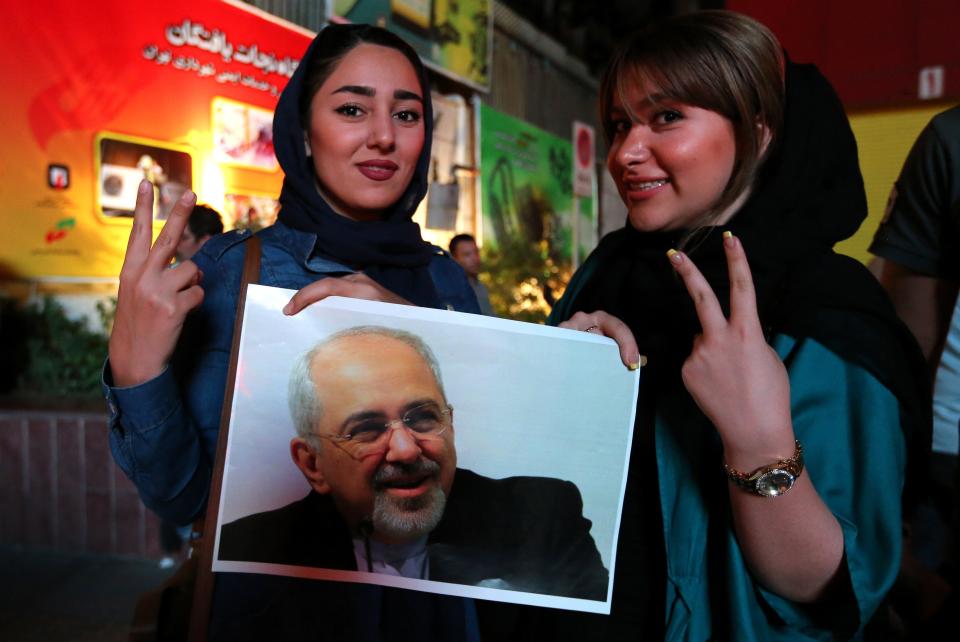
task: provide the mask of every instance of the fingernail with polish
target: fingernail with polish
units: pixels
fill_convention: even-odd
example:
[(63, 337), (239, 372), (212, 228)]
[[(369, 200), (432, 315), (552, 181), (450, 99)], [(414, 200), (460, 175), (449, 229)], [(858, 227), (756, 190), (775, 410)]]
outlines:
[(682, 261), (683, 257), (681, 253), (676, 250), (671, 248), (667, 251), (666, 255), (671, 262), (678, 264)]
[(628, 365), (628, 370), (632, 372), (638, 370), (640, 367), (640, 362), (635, 362)]
[(728, 230), (723, 232), (722, 236), (724, 240), (724, 244), (729, 247), (733, 247), (736, 243), (735, 238), (736, 238), (731, 231)]

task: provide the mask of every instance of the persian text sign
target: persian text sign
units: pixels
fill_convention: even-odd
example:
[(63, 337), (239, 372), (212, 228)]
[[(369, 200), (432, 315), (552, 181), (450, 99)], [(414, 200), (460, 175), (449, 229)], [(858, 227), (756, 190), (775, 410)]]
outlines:
[[(4, 206), (0, 234), (6, 241), (0, 250), (0, 271), (15, 278), (60, 277), (113, 277), (118, 274), (130, 228), (130, 216), (138, 182), (146, 177), (156, 185), (157, 220), (162, 220), (170, 205), (186, 188), (196, 191), (200, 200), (220, 210), (227, 194), (277, 195), (282, 179), (273, 155), (271, 118), (278, 97), (311, 39), (308, 33), (238, 3), (215, 0), (173, 0), (148, 6), (119, 0), (100, 0), (94, 16), (87, 3), (53, 0), (43, 3), (22, 3), (0, 23), (0, 56), (9, 63), (0, 68), (0, 83), (18, 89), (0, 95), (0, 113), (9, 125), (4, 157), (0, 162), (0, 202)], [(234, 107), (232, 120), (214, 106), (224, 104)]]

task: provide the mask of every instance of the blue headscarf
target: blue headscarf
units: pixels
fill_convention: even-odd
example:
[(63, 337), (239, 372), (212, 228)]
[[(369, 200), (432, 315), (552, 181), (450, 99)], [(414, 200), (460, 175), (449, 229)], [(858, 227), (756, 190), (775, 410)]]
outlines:
[[(331, 46), (332, 38), (353, 30), (362, 42), (365, 34), (380, 30), (369, 25), (331, 25), (323, 29), (311, 43), (300, 64), (280, 96), (273, 123), (274, 144), (277, 157), (285, 175), (280, 198), (281, 207), (278, 220), (289, 227), (317, 235), (314, 251), (365, 273), (387, 289), (420, 306), (439, 307), (439, 300), (427, 267), (437, 250), (421, 238), (419, 225), (412, 221), (413, 214), (427, 192), (433, 121), (429, 85), (424, 67), (413, 53), (423, 99), (424, 144), (410, 183), (400, 199), (386, 210), (380, 221), (356, 221), (336, 213), (317, 190), (314, 165), (306, 153), (300, 115), (300, 104), (310, 60)], [(314, 149), (313, 154), (323, 154), (323, 149)]]

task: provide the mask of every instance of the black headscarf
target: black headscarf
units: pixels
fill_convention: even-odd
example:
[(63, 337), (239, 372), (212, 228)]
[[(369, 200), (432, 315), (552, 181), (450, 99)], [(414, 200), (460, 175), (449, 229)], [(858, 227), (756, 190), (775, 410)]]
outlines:
[[(814, 66), (788, 63), (786, 73), (786, 110), (783, 130), (749, 200), (726, 226), (742, 241), (755, 282), (760, 320), (768, 338), (780, 333), (815, 339), (847, 361), (863, 367), (895, 394), (901, 405), (901, 422), (908, 441), (908, 494), (917, 490), (930, 440), (930, 401), (928, 373), (915, 339), (899, 319), (877, 280), (857, 261), (833, 252), (833, 245), (853, 234), (866, 216), (867, 206), (854, 138), (840, 101), (827, 81)], [(549, 319), (555, 324), (578, 311), (604, 310), (624, 320), (632, 329), (642, 354), (648, 355), (653, 380), (679, 380), (679, 368), (690, 353), (693, 336), (702, 331), (691, 299), (664, 254), (679, 243), (685, 232), (641, 233), (628, 225), (606, 236), (578, 273)], [(709, 282), (729, 314), (729, 280), (720, 230), (713, 230), (688, 253)]]
[[(300, 101), (310, 60), (330, 47), (331, 37), (352, 30), (361, 33), (377, 28), (366, 25), (332, 25), (325, 28), (316, 36), (280, 97), (273, 122), (274, 146), (279, 163), (285, 174), (280, 199), (281, 207), (278, 220), (289, 227), (318, 235), (314, 251), (365, 273), (387, 289), (420, 306), (439, 307), (439, 299), (427, 268), (436, 250), (422, 239), (419, 226), (412, 221), (413, 214), (427, 191), (433, 122), (429, 85), (424, 68), (414, 54), (423, 102), (424, 144), (409, 186), (399, 200), (385, 211), (381, 221), (354, 221), (336, 213), (318, 191), (313, 163), (306, 154), (300, 116)], [(313, 154), (323, 154), (323, 149), (315, 149)]]

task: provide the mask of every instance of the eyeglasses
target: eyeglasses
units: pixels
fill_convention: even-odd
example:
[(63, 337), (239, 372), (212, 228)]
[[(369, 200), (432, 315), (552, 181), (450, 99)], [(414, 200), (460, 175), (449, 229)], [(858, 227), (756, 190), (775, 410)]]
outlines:
[(393, 429), (399, 425), (406, 429), (417, 442), (438, 440), (445, 431), (450, 427), (453, 409), (451, 405), (442, 406), (432, 401), (408, 409), (400, 418), (387, 421), (373, 418), (359, 420), (348, 425), (342, 435), (313, 434), (316, 438), (327, 439), (356, 459), (361, 459), (372, 454), (386, 451)]

